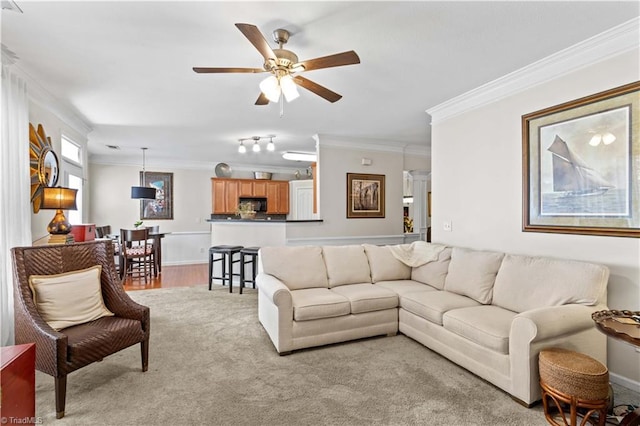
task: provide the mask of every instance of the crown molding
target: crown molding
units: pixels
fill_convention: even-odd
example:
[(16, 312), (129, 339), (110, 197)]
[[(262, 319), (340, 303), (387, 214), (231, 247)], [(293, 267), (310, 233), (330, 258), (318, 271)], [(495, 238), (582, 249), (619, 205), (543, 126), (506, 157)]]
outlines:
[(458, 115), (494, 102), (586, 67), (633, 50), (640, 48), (640, 17), (637, 17), (531, 64), (454, 98), (426, 110), (431, 117), (431, 124), (437, 124)]
[(27, 84), (27, 91), (28, 97), (31, 101), (49, 111), (55, 115), (65, 123), (86, 137), (93, 129), (90, 122), (81, 113), (71, 106), (62, 102), (51, 93), (35, 79), (28, 74), (17, 64), (10, 65), (15, 71)]
[(410, 145), (406, 144), (402, 145), (397, 144), (391, 144), (388, 140), (384, 140), (369, 138), (362, 138), (350, 137), (326, 134), (317, 134), (312, 137), (316, 142), (318, 147), (332, 147), (342, 149), (359, 149), (367, 151), (377, 151), (388, 152), (405, 153), (422, 156), (430, 156), (426, 145), (423, 147), (416, 145)]
[[(192, 170), (208, 170), (214, 174), (216, 162), (206, 161), (198, 161), (174, 159), (153, 159), (150, 163), (147, 158), (146, 168), (163, 168), (171, 170), (175, 169)], [(140, 159), (134, 156), (129, 156), (95, 155), (89, 156), (89, 163), (94, 164), (112, 166), (122, 166), (141, 167)], [(281, 174), (294, 174), (296, 170), (300, 170), (302, 167), (263, 166), (237, 163), (230, 165), (233, 171), (242, 171), (247, 172), (262, 171)]]

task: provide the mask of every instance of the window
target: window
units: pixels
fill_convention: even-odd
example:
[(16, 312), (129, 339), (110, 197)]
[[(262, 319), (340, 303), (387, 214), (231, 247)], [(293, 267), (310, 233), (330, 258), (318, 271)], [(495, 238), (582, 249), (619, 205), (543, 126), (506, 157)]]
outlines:
[(84, 202), (83, 186), (84, 180), (83, 157), (83, 150), (82, 146), (70, 140), (63, 135), (61, 139), (61, 151), (63, 159), (64, 181), (63, 185), (70, 188), (77, 189), (76, 204), (77, 210), (69, 210), (66, 216), (71, 224), (79, 224), (83, 223)]
[(68, 139), (62, 135), (62, 142), (61, 149), (62, 155), (65, 159), (70, 160), (75, 163), (82, 165), (81, 154), (81, 150), (80, 146), (72, 142)]

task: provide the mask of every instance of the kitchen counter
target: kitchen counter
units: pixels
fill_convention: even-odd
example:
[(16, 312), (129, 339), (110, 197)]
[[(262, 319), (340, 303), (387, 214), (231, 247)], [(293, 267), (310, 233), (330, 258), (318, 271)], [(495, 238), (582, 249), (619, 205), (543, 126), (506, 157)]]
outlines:
[(211, 225), (211, 245), (239, 245), (245, 247), (280, 246), (287, 245), (287, 240), (291, 234), (301, 227), (312, 227), (321, 225), (324, 220), (287, 220), (282, 217), (267, 219), (265, 216), (257, 219), (241, 219), (236, 216), (230, 216), (226, 218), (218, 216), (207, 220)]

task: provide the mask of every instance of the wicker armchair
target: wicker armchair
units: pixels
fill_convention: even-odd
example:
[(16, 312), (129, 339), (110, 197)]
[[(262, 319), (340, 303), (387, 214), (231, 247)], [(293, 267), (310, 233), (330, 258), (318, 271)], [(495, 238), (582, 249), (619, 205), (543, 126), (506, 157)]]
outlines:
[[(55, 377), (56, 414), (58, 419), (64, 417), (67, 374), (137, 343), (141, 343), (142, 371), (148, 371), (150, 316), (149, 308), (135, 303), (124, 291), (114, 263), (114, 249), (111, 241), (97, 241), (76, 244), (12, 248), (14, 272), (15, 335), (16, 344), (36, 343), (36, 369)], [(101, 282), (105, 306), (115, 315), (56, 331), (43, 320), (36, 309), (29, 286), (29, 275), (51, 275), (88, 268), (95, 265), (102, 265)]]

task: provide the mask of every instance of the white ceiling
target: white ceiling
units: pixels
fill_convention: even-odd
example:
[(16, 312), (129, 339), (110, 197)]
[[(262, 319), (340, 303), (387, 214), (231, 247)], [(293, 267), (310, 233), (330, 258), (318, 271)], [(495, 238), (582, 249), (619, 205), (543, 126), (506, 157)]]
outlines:
[[(233, 166), (279, 166), (300, 167), (279, 157), (284, 150), (314, 151), (314, 134), (362, 138), (428, 152), (430, 144), (429, 119), (424, 110), (640, 15), (640, 2), (346, 2), (151, 2), (39, 2), (17, 1), (24, 14), (2, 11), (2, 44), (18, 56), (17, 66), (90, 123), (89, 148), (92, 159), (140, 163), (140, 147), (148, 147), (148, 165), (160, 160), (206, 165), (225, 162)], [(280, 118), (278, 105), (254, 106), (264, 74), (195, 74), (191, 67), (262, 67), (262, 57), (233, 24), (242, 22), (256, 24), (270, 43), (272, 30), (283, 27), (293, 33), (287, 46), (303, 60), (355, 49), (362, 64), (307, 72), (304, 76), (344, 96), (334, 105), (303, 89), (299, 99), (285, 105), (284, 117)], [(276, 153), (237, 154), (238, 138), (275, 134)], [(106, 145), (120, 145), (121, 151), (109, 150)]]

